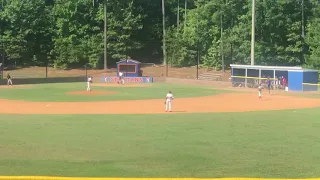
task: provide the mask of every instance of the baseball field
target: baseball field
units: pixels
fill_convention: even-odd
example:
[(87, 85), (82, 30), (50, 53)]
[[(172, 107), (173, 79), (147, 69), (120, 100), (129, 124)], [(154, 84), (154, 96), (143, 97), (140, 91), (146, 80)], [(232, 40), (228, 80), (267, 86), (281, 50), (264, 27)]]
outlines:
[[(236, 91), (232, 89), (223, 89), (210, 86), (201, 86), (163, 83), (143, 84), (93, 84), (92, 91), (86, 93), (86, 83), (72, 83), (68, 84), (19, 85), (11, 87), (0, 85), (0, 175), (0, 179), (11, 178), (15, 176), (89, 177), (124, 178), (291, 178), (320, 178), (320, 98), (312, 95), (305, 96), (263, 92), (263, 99), (259, 100), (256, 91)], [(165, 95), (171, 89), (174, 95), (173, 112), (166, 114), (164, 105)]]

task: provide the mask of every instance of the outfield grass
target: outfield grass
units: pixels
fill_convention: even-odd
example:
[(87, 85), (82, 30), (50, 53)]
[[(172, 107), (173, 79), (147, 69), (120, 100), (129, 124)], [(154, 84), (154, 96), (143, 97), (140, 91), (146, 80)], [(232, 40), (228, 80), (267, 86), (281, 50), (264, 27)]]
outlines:
[(32, 87), (18, 88), (0, 89), (0, 98), (16, 100), (32, 101), (43, 102), (68, 102), (91, 101), (111, 101), (128, 100), (151, 99), (155, 99), (164, 98), (168, 90), (172, 90), (174, 95), (178, 98), (185, 97), (189, 97), (208, 96), (223, 93), (228, 91), (214, 90), (209, 87), (202, 87), (182, 85), (170, 84), (163, 83), (159, 84), (155, 83), (151, 86), (141, 87), (92, 87), (93, 90), (105, 91), (109, 91), (116, 92), (116, 94), (108, 95), (94, 95), (90, 96), (82, 95), (67, 95), (66, 92), (81, 91), (86, 91), (86, 83), (68, 83), (66, 84), (52, 84), (32, 85)]
[(320, 177), (320, 120), (320, 108), (291, 111), (277, 111), (242, 113), (175, 114), (155, 115), (0, 115), (0, 175), (86, 176), (115, 177), (254, 177), (303, 178)]

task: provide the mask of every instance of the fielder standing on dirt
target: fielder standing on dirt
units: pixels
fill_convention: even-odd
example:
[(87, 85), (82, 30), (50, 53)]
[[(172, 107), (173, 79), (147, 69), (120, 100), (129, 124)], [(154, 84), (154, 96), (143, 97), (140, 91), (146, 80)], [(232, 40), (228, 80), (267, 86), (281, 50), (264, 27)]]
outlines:
[(165, 111), (168, 112), (168, 111), (171, 112), (172, 110), (172, 102), (174, 98), (171, 90), (170, 89), (167, 95), (166, 94), (165, 104), (166, 106)]
[(91, 84), (93, 81), (93, 79), (90, 75), (87, 80), (87, 91), (91, 91)]
[(263, 98), (262, 97), (262, 86), (263, 85), (259, 84), (258, 91), (259, 99)]
[(11, 77), (9, 73), (7, 75), (7, 83), (8, 87), (10, 84), (12, 86), (13, 85)]
[(269, 77), (268, 77), (267, 81), (268, 91), (269, 89), (269, 94), (271, 94), (271, 87), (272, 89), (271, 85), (271, 81)]

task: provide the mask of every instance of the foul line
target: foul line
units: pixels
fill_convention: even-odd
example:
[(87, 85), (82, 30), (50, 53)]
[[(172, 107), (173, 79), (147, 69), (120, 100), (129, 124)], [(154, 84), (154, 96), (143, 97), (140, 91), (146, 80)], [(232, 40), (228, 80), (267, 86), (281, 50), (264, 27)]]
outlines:
[(102, 178), (82, 177), (60, 177), (40, 176), (0, 176), (0, 180), (85, 180), (83, 179), (90, 180), (320, 180), (320, 178), (299, 178), (295, 179), (277, 178)]

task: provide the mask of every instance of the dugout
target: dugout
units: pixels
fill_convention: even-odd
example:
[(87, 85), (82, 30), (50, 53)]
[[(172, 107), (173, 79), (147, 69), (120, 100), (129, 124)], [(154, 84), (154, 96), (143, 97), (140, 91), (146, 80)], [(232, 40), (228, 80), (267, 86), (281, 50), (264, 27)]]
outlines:
[(122, 72), (125, 77), (140, 77), (142, 76), (140, 66), (141, 63), (138, 61), (130, 59), (125, 59), (117, 62), (117, 69), (116, 67), (117, 76), (119, 76), (119, 72)]
[(231, 71), (232, 85), (238, 87), (240, 86), (245, 87), (250, 87), (254, 88), (258, 86), (258, 83), (265, 84), (268, 77), (272, 80), (272, 85), (274, 89), (278, 89), (285, 88), (285, 86), (279, 78), (284, 77), (287, 83), (288, 91), (301, 91), (299, 92), (308, 91), (318, 91), (318, 80), (319, 74), (318, 70), (311, 69), (307, 69), (300, 67), (275, 66), (259, 66), (243, 65), (239, 65), (231, 64)]

